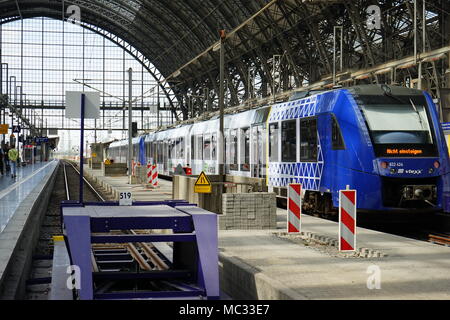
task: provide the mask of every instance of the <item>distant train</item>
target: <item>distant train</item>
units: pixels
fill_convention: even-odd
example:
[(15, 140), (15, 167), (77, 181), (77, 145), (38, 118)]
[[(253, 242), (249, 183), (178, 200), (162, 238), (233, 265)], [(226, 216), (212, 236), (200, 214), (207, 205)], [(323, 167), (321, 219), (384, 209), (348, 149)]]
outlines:
[[(440, 124), (436, 106), (428, 93), (413, 89), (384, 85), (367, 85), (313, 93), (304, 92), (301, 98), (283, 103), (225, 116), (225, 168), (226, 174), (265, 178), (268, 185), (281, 197), (286, 197), (286, 186), (290, 183), (301, 183), (305, 192), (303, 206), (318, 212), (330, 212), (338, 206), (338, 192), (347, 187), (358, 190), (358, 209), (372, 211), (386, 211), (423, 209), (450, 211), (450, 189), (449, 154)], [(165, 130), (138, 137), (133, 140), (134, 160), (143, 163), (156, 163), (161, 174), (171, 175), (178, 164), (191, 168), (194, 175), (204, 171), (210, 174), (218, 173), (219, 118), (209, 120)], [(117, 162), (126, 162), (127, 140), (111, 143), (107, 156)]]

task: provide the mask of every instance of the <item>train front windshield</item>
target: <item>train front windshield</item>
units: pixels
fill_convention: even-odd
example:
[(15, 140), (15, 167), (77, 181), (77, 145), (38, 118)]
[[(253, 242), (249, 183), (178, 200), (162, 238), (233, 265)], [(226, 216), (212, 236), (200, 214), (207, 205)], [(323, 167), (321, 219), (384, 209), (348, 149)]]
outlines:
[(427, 111), (427, 105), (425, 99), (419, 96), (403, 96), (395, 99), (391, 97), (382, 96), (377, 99), (362, 99), (361, 109), (366, 120), (375, 149), (377, 157), (429, 157), (437, 155), (434, 140), (430, 118)]

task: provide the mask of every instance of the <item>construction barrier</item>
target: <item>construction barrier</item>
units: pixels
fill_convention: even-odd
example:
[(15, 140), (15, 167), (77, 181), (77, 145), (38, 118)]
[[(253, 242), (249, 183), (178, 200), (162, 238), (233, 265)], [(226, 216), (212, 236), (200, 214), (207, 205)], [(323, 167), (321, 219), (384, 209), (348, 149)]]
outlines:
[(356, 190), (341, 190), (339, 193), (339, 251), (352, 251), (356, 250), (356, 200), (357, 194)]
[(133, 159), (132, 161), (132, 176), (136, 176), (136, 168), (137, 164)]
[(157, 166), (155, 165), (151, 165), (150, 162), (147, 166), (147, 183), (149, 187), (156, 188), (158, 185), (158, 175)]
[(288, 189), (288, 201), (287, 230), (288, 233), (300, 233), (301, 231), (301, 184), (289, 184)]

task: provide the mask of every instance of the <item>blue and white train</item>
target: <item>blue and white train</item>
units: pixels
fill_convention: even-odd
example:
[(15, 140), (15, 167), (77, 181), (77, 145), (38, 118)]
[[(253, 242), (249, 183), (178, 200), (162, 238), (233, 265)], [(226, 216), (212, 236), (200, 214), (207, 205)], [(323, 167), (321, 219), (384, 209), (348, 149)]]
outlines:
[[(338, 191), (349, 187), (358, 191), (358, 209), (372, 211), (429, 210), (433, 211), (450, 211), (450, 181), (449, 154), (441, 126), (436, 106), (428, 93), (413, 89), (384, 85), (366, 85), (313, 93), (305, 92), (299, 99), (225, 116), (225, 166), (227, 174), (265, 178), (268, 185), (281, 197), (286, 197), (286, 186), (290, 183), (301, 183), (305, 192), (303, 205), (307, 209), (322, 212), (332, 212), (338, 205)], [(219, 128), (219, 119), (213, 119), (149, 134), (133, 139), (135, 161), (156, 163), (161, 174), (171, 175), (178, 164), (191, 168), (194, 175), (204, 172), (215, 175), (218, 171), (217, 159)], [(127, 143), (119, 141), (110, 145), (108, 157), (120, 162), (125, 162)]]

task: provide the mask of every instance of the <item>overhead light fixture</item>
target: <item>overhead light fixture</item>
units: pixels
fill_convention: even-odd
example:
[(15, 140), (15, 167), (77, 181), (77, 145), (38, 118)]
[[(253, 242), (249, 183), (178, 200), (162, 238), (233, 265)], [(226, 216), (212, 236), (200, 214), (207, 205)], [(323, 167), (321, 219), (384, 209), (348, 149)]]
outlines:
[(221, 46), (220, 42), (219, 42), (215, 45), (214, 46), (212, 50), (215, 52), (219, 50)]
[(176, 71), (172, 74), (172, 78), (173, 76), (174, 78), (179, 76), (181, 73), (181, 72), (182, 71), (178, 70)]

